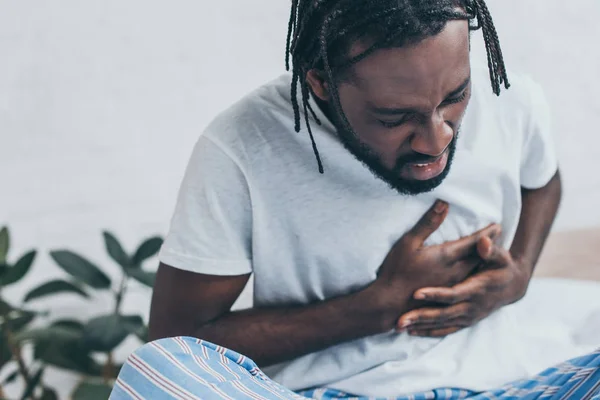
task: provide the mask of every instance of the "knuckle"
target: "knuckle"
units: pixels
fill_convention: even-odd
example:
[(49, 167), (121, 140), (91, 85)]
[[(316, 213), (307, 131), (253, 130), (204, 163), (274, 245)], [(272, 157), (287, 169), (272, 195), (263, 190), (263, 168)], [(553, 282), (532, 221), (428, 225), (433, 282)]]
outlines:
[(489, 274), (487, 275), (483, 275), (480, 280), (480, 284), (477, 290), (477, 294), (482, 294), (495, 284), (495, 280)]
[(402, 236), (402, 238), (397, 242), (397, 246), (403, 249), (407, 248), (412, 247), (413, 244), (418, 241), (418, 231), (412, 230), (407, 232)]
[[(441, 247), (439, 251), (439, 256), (441, 259), (443, 261), (449, 264), (449, 262), (451, 259), (452, 254), (449, 248), (447, 247)], [(447, 265), (450, 266), (452, 265)]]
[(473, 318), (476, 314), (477, 312), (477, 308), (474, 304), (470, 303), (466, 306), (464, 314), (469, 318)]
[(451, 289), (446, 301), (450, 304), (456, 304), (459, 300), (458, 295), (454, 289)]
[(430, 217), (425, 218), (423, 222), (423, 224), (424, 228), (428, 231), (432, 231), (436, 229), (437, 227), (437, 221), (436, 217), (428, 216)]
[(449, 320), (454, 316), (448, 313), (444, 313), (439, 316), (438, 321), (441, 324), (443, 324), (449, 321)]
[(457, 326), (462, 329), (470, 327), (472, 324), (472, 320), (466, 318), (462, 318), (458, 320), (457, 319), (456, 324)]
[(466, 311), (465, 307), (460, 307), (462, 308), (456, 308), (452, 313), (451, 317), (453, 320), (459, 318), (460, 318), (466, 315)]

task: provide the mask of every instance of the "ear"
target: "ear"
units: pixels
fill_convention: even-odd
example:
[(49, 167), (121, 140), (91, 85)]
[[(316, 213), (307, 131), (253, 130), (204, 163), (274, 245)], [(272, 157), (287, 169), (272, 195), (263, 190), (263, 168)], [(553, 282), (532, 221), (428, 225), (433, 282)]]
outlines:
[(315, 69), (312, 69), (308, 71), (306, 78), (307, 82), (315, 96), (317, 96), (320, 100), (325, 101), (329, 101), (329, 94), (328, 85), (324, 77), (322, 72)]

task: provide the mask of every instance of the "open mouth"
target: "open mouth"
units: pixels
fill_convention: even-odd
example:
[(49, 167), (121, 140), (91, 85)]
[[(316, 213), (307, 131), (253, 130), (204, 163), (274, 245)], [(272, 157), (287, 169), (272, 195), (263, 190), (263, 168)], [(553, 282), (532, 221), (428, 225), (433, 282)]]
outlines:
[(424, 181), (432, 179), (443, 173), (448, 163), (448, 151), (437, 158), (427, 163), (408, 163), (403, 166), (400, 172), (403, 179), (412, 180)]

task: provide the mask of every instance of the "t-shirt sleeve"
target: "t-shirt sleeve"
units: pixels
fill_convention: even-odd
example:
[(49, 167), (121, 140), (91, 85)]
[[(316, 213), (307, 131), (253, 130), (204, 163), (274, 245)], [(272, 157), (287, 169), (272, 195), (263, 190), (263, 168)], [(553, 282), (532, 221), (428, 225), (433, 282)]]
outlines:
[(527, 82), (527, 88), (530, 101), (529, 104), (528, 116), (526, 119), (525, 134), (520, 171), (521, 186), (528, 189), (537, 189), (546, 185), (556, 173), (558, 169), (558, 161), (553, 137), (550, 108), (541, 86), (528, 79)]
[(251, 257), (251, 243), (252, 221), (250, 197), (247, 181), (240, 165), (223, 148), (208, 137), (202, 136), (195, 147), (187, 168), (179, 193), (169, 232), (162, 247), (159, 257), (162, 263), (183, 270), (210, 275), (231, 276), (244, 275), (252, 272)]

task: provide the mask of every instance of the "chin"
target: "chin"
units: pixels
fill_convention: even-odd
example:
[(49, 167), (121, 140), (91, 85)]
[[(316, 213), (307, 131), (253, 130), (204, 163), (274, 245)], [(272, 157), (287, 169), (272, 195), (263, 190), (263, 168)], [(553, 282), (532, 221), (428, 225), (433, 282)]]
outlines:
[(447, 177), (450, 172), (456, 149), (459, 135), (458, 132), (449, 147), (448, 158), (446, 168), (437, 176), (428, 180), (403, 179), (399, 174), (400, 167), (392, 170), (385, 166), (380, 157), (375, 153), (366, 145), (358, 140), (353, 135), (339, 129), (340, 137), (342, 143), (346, 149), (354, 155), (354, 157), (368, 167), (375, 176), (385, 182), (394, 190), (402, 195), (413, 196), (430, 192), (440, 186)]
[(391, 179), (381, 176), (379, 177), (391, 186), (391, 188), (403, 195), (417, 195), (427, 193), (432, 191), (441, 185), (446, 178), (450, 171), (450, 166), (449, 164), (443, 172), (434, 178), (425, 181), (413, 180), (409, 180), (397, 177), (396, 179)]
[(374, 175), (389, 185), (394, 190), (403, 195), (413, 196), (430, 192), (440, 186), (447, 177), (450, 172), (456, 149), (456, 141), (450, 147), (446, 168), (437, 176), (428, 180), (418, 180), (402, 178), (396, 170), (391, 170), (383, 165), (380, 158), (367, 151), (363, 148), (356, 149), (348, 148), (354, 155), (360, 161), (371, 170)]

